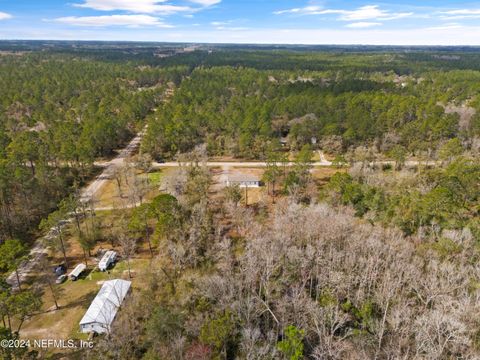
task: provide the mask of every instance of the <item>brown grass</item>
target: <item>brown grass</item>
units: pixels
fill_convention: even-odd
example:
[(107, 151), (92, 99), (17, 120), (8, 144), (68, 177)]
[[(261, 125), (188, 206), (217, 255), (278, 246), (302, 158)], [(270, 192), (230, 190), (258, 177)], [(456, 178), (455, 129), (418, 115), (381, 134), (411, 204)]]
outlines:
[[(113, 207), (117, 208), (121, 208), (128, 203), (128, 198), (127, 196), (129, 189), (127, 185), (123, 180), (119, 190), (117, 182), (115, 179), (110, 179), (99, 191), (95, 197), (95, 206), (98, 208), (109, 208)], [(172, 173), (176, 168), (165, 168), (147, 174), (143, 173), (136, 174), (141, 177), (148, 177), (149, 179), (150, 190), (146, 193), (145, 200), (147, 201), (152, 199), (161, 193), (162, 179)]]
[(345, 172), (348, 170), (345, 168), (323, 167), (321, 168), (316, 168), (312, 170), (312, 175), (317, 184), (321, 186), (324, 185), (329, 182), (330, 178), (335, 174), (339, 172)]

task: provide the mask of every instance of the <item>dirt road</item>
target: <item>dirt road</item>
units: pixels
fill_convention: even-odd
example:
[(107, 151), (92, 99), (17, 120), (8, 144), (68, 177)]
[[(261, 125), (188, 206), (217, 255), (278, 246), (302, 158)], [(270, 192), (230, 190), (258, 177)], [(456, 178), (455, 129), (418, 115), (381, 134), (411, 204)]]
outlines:
[(107, 162), (101, 162), (102, 166), (104, 169), (101, 174), (96, 177), (81, 193), (80, 200), (85, 203), (91, 201), (99, 190), (114, 174), (116, 169), (120, 168), (124, 163), (126, 158), (130, 156), (137, 150), (140, 145), (142, 139), (146, 132), (147, 128), (146, 126), (143, 131), (137, 134), (125, 148), (119, 151), (117, 156), (113, 159)]
[[(147, 129), (146, 126), (142, 132), (138, 133), (130, 142), (127, 146), (119, 151), (117, 156), (109, 162), (105, 162), (104, 169), (101, 174), (94, 179), (90, 184), (81, 191), (80, 201), (84, 202), (88, 202), (94, 199), (95, 195), (100, 189), (113, 175), (116, 170), (124, 164), (126, 158), (132, 155), (138, 148)], [(40, 259), (48, 253), (48, 251), (45, 246), (45, 237), (49, 237), (49, 233), (43, 237), (36, 240), (30, 251), (29, 259), (21, 264), (18, 271), (20, 280), (21, 283), (28, 277)], [(6, 282), (13, 286), (18, 286), (17, 278), (15, 272), (9, 275)], [(70, 219), (64, 219), (68, 221)]]

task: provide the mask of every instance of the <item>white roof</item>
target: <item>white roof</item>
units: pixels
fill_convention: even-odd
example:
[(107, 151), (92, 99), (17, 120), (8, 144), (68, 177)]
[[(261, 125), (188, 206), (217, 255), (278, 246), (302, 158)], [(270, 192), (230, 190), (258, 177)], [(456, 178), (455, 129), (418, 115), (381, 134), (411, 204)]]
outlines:
[(69, 275), (69, 276), (73, 276), (77, 277), (86, 269), (86, 265), (82, 263), (83, 264), (78, 264), (74, 269)]
[(93, 323), (97, 323), (103, 325), (108, 328), (113, 321), (118, 310), (129, 290), (131, 286), (131, 282), (126, 280), (116, 279), (117, 280), (106, 281), (91, 304), (84, 316), (80, 322), (80, 325)]
[(117, 254), (116, 253), (115, 251), (109, 250), (111, 251), (107, 251), (102, 258), (99, 263), (99, 267), (106, 266), (108, 262), (111, 258), (115, 258)]
[(228, 175), (228, 182), (240, 183), (249, 182), (260, 182), (260, 178), (254, 175), (246, 174), (234, 174), (232, 175)]

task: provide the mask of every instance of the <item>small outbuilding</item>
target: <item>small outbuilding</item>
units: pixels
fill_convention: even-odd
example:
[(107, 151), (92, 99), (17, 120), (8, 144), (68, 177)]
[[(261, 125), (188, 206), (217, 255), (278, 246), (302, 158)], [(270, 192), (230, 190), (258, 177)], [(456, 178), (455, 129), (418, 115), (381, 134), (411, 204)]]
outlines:
[(226, 180), (225, 183), (226, 186), (238, 186), (241, 188), (257, 188), (261, 186), (261, 179), (255, 176), (251, 175), (246, 175), (242, 174), (240, 175), (234, 174), (236, 175), (229, 175)]
[(94, 332), (98, 334), (109, 333), (113, 322), (118, 311), (130, 290), (132, 282), (120, 279), (110, 280), (105, 282), (80, 322), (80, 331), (83, 333), (89, 333)]
[(82, 263), (83, 264), (78, 264), (72, 271), (69, 275), (69, 277), (72, 281), (76, 281), (86, 268), (86, 265)]

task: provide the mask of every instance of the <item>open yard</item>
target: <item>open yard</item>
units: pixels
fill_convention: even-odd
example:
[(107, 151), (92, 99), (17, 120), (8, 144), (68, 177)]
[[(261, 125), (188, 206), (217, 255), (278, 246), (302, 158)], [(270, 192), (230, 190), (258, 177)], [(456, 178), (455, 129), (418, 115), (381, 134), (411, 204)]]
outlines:
[(349, 169), (344, 168), (324, 167), (320, 168), (314, 168), (312, 171), (312, 175), (317, 184), (321, 186), (327, 184), (331, 177), (335, 174), (339, 172), (345, 172)]
[(163, 178), (174, 171), (175, 171), (175, 168), (163, 168), (163, 169), (148, 173), (136, 173), (137, 178), (137, 182), (135, 185), (133, 179), (127, 179), (123, 177), (119, 179), (109, 179), (106, 183), (95, 196), (94, 204), (96, 208), (101, 209), (124, 208), (132, 206), (131, 201), (132, 193), (136, 191), (140, 191), (144, 192), (144, 199), (147, 201), (158, 195), (161, 190)]
[[(119, 260), (115, 266), (107, 272), (100, 272), (97, 267), (99, 256), (95, 256), (102, 250), (112, 249), (110, 242), (100, 240), (91, 252), (92, 256), (87, 258), (88, 268), (77, 281), (68, 280), (60, 285), (54, 285), (57, 290), (57, 301), (60, 309), (55, 310), (55, 304), (50, 290), (47, 285), (40, 285), (40, 277), (31, 277), (23, 286), (39, 287), (43, 305), (41, 311), (26, 319), (21, 326), (21, 335), (22, 339), (37, 340), (43, 339), (62, 340), (76, 339), (86, 340), (88, 336), (79, 332), (79, 322), (83, 316), (105, 280), (118, 279), (131, 280), (134, 291), (143, 287), (141, 274), (148, 268), (151, 260), (147, 245), (143, 243), (138, 243), (137, 251), (130, 263), (132, 278), (130, 279), (126, 260), (121, 259), (121, 249), (117, 246), (113, 248), (119, 255)], [(67, 270), (68, 274), (77, 264), (84, 263), (84, 255), (75, 235), (69, 235), (67, 239), (69, 269)], [(104, 227), (113, 228), (118, 220), (118, 211), (99, 211), (95, 219)], [(49, 263), (52, 269), (55, 264), (63, 263), (63, 256), (58, 252), (50, 252)], [(20, 324), (14, 321), (13, 328), (17, 328)]]
[[(87, 335), (81, 334), (78, 330), (78, 324), (82, 317), (105, 280), (108, 280), (120, 278), (129, 280), (127, 266), (125, 262), (121, 261), (112, 269), (108, 272), (101, 272), (97, 269), (93, 269), (91, 264), (78, 281), (68, 280), (61, 285), (57, 285), (60, 289), (60, 297), (58, 300), (59, 310), (55, 310), (54, 302), (50, 291), (46, 288), (42, 298), (43, 302), (42, 312), (33, 316), (24, 322), (21, 333), (23, 339), (86, 339)], [(132, 272), (137, 274), (148, 265), (148, 259), (133, 259), (131, 262)], [(133, 278), (133, 286), (136, 286), (135, 278)]]

